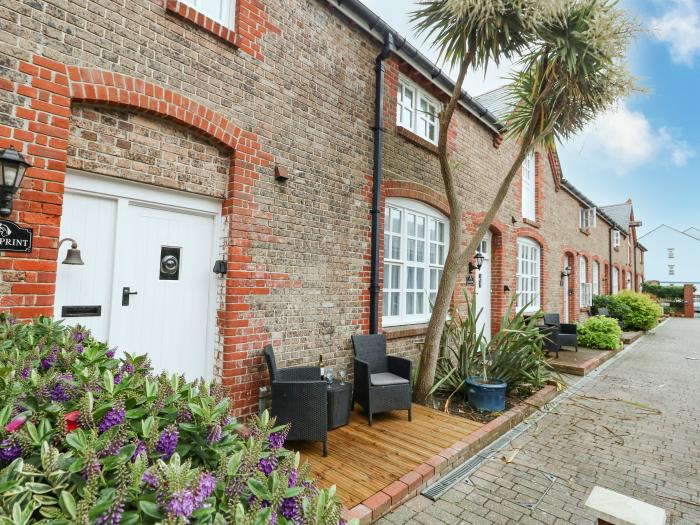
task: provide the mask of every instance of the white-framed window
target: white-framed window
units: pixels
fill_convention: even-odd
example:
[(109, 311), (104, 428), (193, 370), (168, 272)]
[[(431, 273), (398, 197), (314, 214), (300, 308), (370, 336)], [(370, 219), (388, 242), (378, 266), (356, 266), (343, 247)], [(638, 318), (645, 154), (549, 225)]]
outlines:
[(631, 290), (632, 288), (632, 275), (630, 271), (629, 270), (626, 274), (626, 288), (627, 290)]
[(675, 265), (668, 265), (668, 274), (671, 275), (675, 275)]
[(621, 232), (618, 230), (613, 230), (612, 233), (612, 242), (613, 248), (616, 248), (620, 246), (621, 242)]
[(597, 215), (596, 208), (595, 207), (591, 208), (580, 208), (580, 229), (587, 230), (591, 229), (596, 227), (597, 221)]
[(431, 143), (436, 144), (438, 139), (438, 115), (440, 104), (425, 91), (413, 83), (403, 78), (399, 80), (397, 99), (397, 124), (411, 131)]
[(183, 0), (184, 3), (192, 7), (201, 13), (226, 27), (233, 28), (235, 15), (235, 0)]
[(593, 261), (591, 266), (592, 278), (592, 296), (600, 295), (600, 286), (599, 288), (600, 280), (600, 263), (597, 261)]
[(518, 309), (525, 307), (527, 312), (535, 312), (539, 310), (541, 305), (540, 287), (541, 279), (541, 248), (539, 244), (532, 239), (523, 237), (517, 239), (517, 263), (516, 282), (517, 304)]
[(587, 259), (583, 256), (579, 256), (579, 271), (580, 293), (580, 307), (584, 308), (592, 306), (592, 284), (587, 281)]
[(522, 163), (521, 174), (522, 217), (531, 220), (536, 220), (536, 210), (535, 197), (536, 193), (535, 168), (535, 157), (534, 152), (530, 152)]
[(668, 248), (668, 258), (675, 258), (675, 255), (674, 248)]
[(615, 267), (613, 267), (612, 274), (612, 293), (615, 294), (619, 292), (619, 269)]
[(384, 280), (382, 313), (384, 326), (421, 323), (429, 320), (432, 304), (435, 299), (442, 273), (449, 240), (449, 221), (442, 213), (421, 202), (404, 198), (388, 198), (386, 202), (384, 225)]

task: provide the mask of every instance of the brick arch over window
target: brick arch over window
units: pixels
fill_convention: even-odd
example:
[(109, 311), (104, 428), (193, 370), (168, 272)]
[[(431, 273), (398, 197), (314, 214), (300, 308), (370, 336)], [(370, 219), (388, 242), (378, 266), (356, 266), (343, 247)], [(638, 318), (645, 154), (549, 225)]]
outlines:
[(262, 150), (256, 134), (242, 130), (221, 114), (179, 93), (133, 77), (96, 69), (69, 66), (36, 54), (29, 62), (21, 62), (19, 68), (27, 80), (11, 83), (19, 103), (15, 113), (21, 124), (0, 137), (0, 148), (14, 147), (25, 155), (32, 166), (27, 171), (10, 219), (34, 229), (34, 249), (32, 253), (9, 256), (3, 270), (18, 274), (9, 291), (0, 297), (0, 309), (23, 319), (53, 314), (57, 264), (57, 249), (62, 209), (72, 102), (80, 102), (120, 106), (166, 118), (196, 131), (231, 152), (227, 196), (222, 207), (223, 216), (245, 216), (247, 220), (230, 220), (227, 243), (228, 273), (226, 277), (226, 300), (217, 318), (223, 352), (221, 380), (230, 389), (236, 413), (245, 414), (256, 410), (258, 388), (267, 382), (259, 370), (264, 367), (260, 349), (269, 338), (263, 322), (248, 315), (249, 297), (270, 294), (273, 288), (299, 286), (286, 274), (269, 272), (260, 264), (260, 279), (250, 280), (248, 268), (253, 259), (249, 251), (253, 235), (267, 234), (274, 239), (269, 223), (269, 214), (261, 213), (257, 204), (250, 199), (251, 189), (260, 177), (260, 168), (270, 168), (273, 157)]
[(440, 193), (427, 186), (417, 183), (405, 181), (393, 180), (385, 180), (383, 188), (383, 198), (396, 197), (402, 197), (417, 200), (429, 205), (438, 210), (448, 217), (450, 216), (450, 208), (446, 197)]
[[(576, 249), (570, 246), (565, 246), (562, 258), (560, 272), (568, 265), (570, 268), (570, 273), (568, 277), (568, 288), (561, 284), (561, 306), (560, 310), (563, 317), (566, 312), (564, 313), (565, 295), (568, 295), (568, 316), (569, 322), (574, 322), (578, 319), (579, 301), (580, 301), (579, 294), (579, 262), (577, 258), (577, 253)], [(569, 294), (570, 289), (573, 293)], [(560, 282), (564, 281), (561, 278)]]
[[(513, 275), (517, 275), (517, 242), (519, 238), (529, 238), (540, 245), (540, 310), (546, 312), (547, 308), (547, 284), (549, 281), (549, 274), (547, 264), (547, 257), (549, 253), (549, 247), (547, 242), (540, 232), (536, 228), (526, 226), (517, 229), (514, 233), (512, 240), (513, 259), (512, 268)], [(517, 289), (517, 285), (513, 290), (514, 291)]]

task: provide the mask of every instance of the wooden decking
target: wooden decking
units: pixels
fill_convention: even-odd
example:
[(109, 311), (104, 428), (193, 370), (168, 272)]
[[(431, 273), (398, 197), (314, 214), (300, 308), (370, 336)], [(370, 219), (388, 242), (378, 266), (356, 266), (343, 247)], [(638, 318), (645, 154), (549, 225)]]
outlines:
[(433, 456), (481, 427), (480, 423), (450, 415), (418, 405), (413, 405), (413, 421), (409, 422), (405, 411), (375, 415), (372, 428), (357, 406), (352, 414), (350, 424), (329, 432), (329, 456), (322, 458), (322, 446), (317, 443), (288, 443), (291, 447), (302, 452), (302, 461), (308, 461), (321, 486), (337, 485), (338, 493), (346, 508), (352, 508), (412, 470)]

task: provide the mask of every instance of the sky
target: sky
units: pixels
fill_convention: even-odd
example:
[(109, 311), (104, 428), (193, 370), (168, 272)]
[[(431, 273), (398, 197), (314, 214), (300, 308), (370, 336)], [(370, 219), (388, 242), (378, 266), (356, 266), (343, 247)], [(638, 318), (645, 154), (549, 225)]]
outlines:
[[(694, 226), (700, 228), (700, 178), (697, 167), (700, 162), (700, 8), (700, 0), (623, 0), (621, 5), (640, 23), (642, 29), (630, 48), (628, 57), (629, 68), (645, 91), (633, 95), (599, 117), (577, 136), (558, 146), (564, 176), (600, 206), (618, 203), (632, 198), (636, 218), (643, 221), (641, 236), (663, 223), (681, 230)], [(409, 14), (417, 6), (414, 0), (361, 0), (370, 8), (431, 59), (437, 62), (437, 53), (412, 31)], [(485, 73), (473, 73), (465, 80), (465, 89), (472, 95), (477, 95), (505, 84), (512, 64), (501, 64), (498, 68), (492, 67)]]

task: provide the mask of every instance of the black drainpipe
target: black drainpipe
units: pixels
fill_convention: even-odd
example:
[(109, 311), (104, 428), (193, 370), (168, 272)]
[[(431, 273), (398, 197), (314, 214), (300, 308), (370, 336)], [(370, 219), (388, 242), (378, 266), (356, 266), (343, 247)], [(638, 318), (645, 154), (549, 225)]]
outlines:
[(638, 290), (637, 269), (637, 251), (636, 240), (633, 246), (633, 253), (634, 275), (634, 291), (636, 292), (641, 290)]
[(383, 111), (384, 107), (384, 80), (385, 74), (384, 61), (393, 49), (394, 45), (392, 32), (387, 32), (383, 49), (376, 58), (375, 63), (375, 110), (373, 131), (374, 135), (372, 203), (371, 212), (372, 223), (371, 228), (371, 256), (370, 297), (370, 334), (378, 334), (379, 302), (380, 287), (379, 282), (379, 275), (380, 267), (379, 263), (380, 247), (379, 238), (381, 209), (382, 161), (383, 133), (384, 119)]
[(612, 248), (613, 226), (609, 230), (609, 277), (608, 275), (609, 281), (609, 295), (613, 295), (613, 261), (612, 257), (613, 252)]

